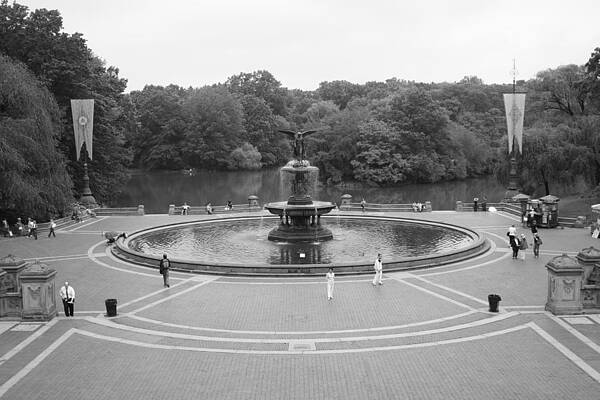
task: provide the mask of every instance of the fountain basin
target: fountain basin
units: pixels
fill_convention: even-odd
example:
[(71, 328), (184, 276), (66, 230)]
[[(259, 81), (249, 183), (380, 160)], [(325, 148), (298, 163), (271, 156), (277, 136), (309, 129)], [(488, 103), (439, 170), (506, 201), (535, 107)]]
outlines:
[[(325, 218), (336, 235), (341, 235), (341, 239), (322, 243), (277, 243), (264, 240), (264, 233), (278, 222), (276, 217), (230, 217), (161, 226), (132, 233), (127, 239), (118, 241), (112, 249), (113, 254), (118, 258), (138, 264), (157, 268), (163, 252), (167, 252), (174, 270), (227, 275), (283, 276), (323, 275), (332, 266), (337, 274), (372, 273), (373, 260), (377, 251), (384, 253), (384, 272), (432, 267), (464, 260), (486, 252), (490, 247), (490, 243), (476, 232), (466, 228), (443, 223), (405, 218), (346, 215), (340, 215)], [(392, 229), (402, 232), (405, 228), (405, 224), (419, 226), (435, 236), (447, 231), (460, 234), (457, 246), (428, 253), (424, 250), (417, 249), (403, 256), (396, 251), (404, 246), (405, 237), (398, 241), (390, 241), (388, 230), (383, 232), (383, 238), (369, 238), (360, 228), (366, 224), (366, 233), (374, 227), (389, 225)], [(200, 241), (199, 247), (203, 252), (198, 255), (188, 255), (180, 248), (182, 240), (177, 234)], [(153, 235), (172, 239), (173, 247), (136, 246)], [(262, 261), (250, 257), (261, 251), (258, 246), (267, 246), (272, 255)], [(241, 255), (221, 257), (230, 250), (234, 250), (233, 255), (241, 249)], [(239, 224), (250, 224), (250, 228), (238, 229)], [(328, 253), (334, 255), (345, 253), (342, 257), (329, 257)], [(354, 225), (358, 230), (350, 238), (348, 231), (354, 232)], [(361, 249), (365, 250), (361, 256), (357, 251)], [(203, 253), (214, 248), (214, 252)], [(426, 244), (427, 240), (417, 239)], [(409, 234), (418, 238), (418, 234)]]

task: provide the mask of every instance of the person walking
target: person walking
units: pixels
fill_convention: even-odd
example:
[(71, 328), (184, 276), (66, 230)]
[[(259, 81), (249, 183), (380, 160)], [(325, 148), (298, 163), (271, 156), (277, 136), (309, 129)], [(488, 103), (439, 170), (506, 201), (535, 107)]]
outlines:
[(328, 300), (332, 300), (333, 299), (334, 281), (335, 275), (332, 267), (331, 266), (326, 274), (327, 284), (327, 296)]
[(66, 317), (73, 317), (74, 310), (75, 292), (72, 286), (70, 286), (68, 282), (65, 282), (64, 286), (62, 286), (59, 293), (63, 303), (64, 311)]
[(539, 258), (539, 248), (542, 243), (542, 241), (537, 232), (535, 234), (534, 232), (533, 245), (533, 250), (534, 256), (535, 258)]
[(374, 266), (375, 274), (374, 278), (372, 282), (373, 286), (379, 285), (383, 285), (382, 278), (382, 271), (383, 267), (382, 262), (382, 257), (381, 253), (379, 253), (376, 260), (375, 259)]
[(362, 201), (360, 203), (361, 209), (363, 213), (365, 212), (366, 202), (364, 198), (362, 198)]
[(163, 254), (163, 258), (160, 262), (159, 271), (163, 276), (163, 279), (164, 287), (170, 287), (169, 281), (170, 261), (167, 257), (167, 254)]
[(524, 262), (525, 260), (526, 253), (525, 251), (528, 247), (528, 245), (525, 234), (521, 234), (521, 236), (519, 240), (519, 249), (521, 252), (521, 258)]
[(516, 235), (509, 235), (509, 243), (511, 248), (513, 252), (512, 257), (512, 259), (517, 259), (518, 255), (519, 247), (519, 241)]
[(50, 219), (49, 228), (50, 226), (50, 230), (48, 236), (49, 239), (51, 235), (55, 238), (56, 238), (55, 232), (56, 224), (54, 220), (55, 219)]

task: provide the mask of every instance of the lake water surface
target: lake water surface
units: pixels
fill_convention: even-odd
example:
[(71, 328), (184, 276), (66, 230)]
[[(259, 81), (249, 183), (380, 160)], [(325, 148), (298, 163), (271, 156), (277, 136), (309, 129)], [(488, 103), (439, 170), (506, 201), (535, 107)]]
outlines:
[[(224, 205), (229, 199), (235, 204), (246, 204), (249, 195), (258, 195), (260, 204), (269, 202), (287, 200), (287, 188), (282, 187), (279, 168), (256, 171), (195, 171), (191, 174), (180, 172), (146, 172), (133, 174), (124, 192), (114, 206), (126, 207), (144, 204), (146, 213), (167, 213), (169, 204), (181, 205), (184, 201), (193, 206), (202, 206), (209, 202), (215, 205)], [(476, 197), (486, 196), (489, 202), (499, 201), (503, 198), (506, 188), (493, 177), (431, 184), (415, 184), (385, 187), (364, 187), (318, 186), (314, 199), (339, 203), (342, 194), (351, 194), (357, 203), (364, 197), (367, 202), (376, 203), (409, 203), (431, 201), (434, 210), (454, 210), (457, 200), (469, 201)]]

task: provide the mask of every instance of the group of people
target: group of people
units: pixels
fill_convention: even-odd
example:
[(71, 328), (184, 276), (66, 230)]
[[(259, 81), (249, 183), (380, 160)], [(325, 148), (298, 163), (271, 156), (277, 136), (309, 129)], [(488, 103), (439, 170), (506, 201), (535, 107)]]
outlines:
[[(185, 202), (184, 203), (181, 207), (181, 215), (188, 215), (191, 207)], [(209, 216), (210, 215), (214, 213), (214, 209), (211, 202), (208, 202), (205, 207), (206, 212)], [(231, 200), (228, 200), (224, 208), (225, 211), (229, 211), (233, 210), (233, 205)]]
[[(26, 236), (29, 238), (33, 237), (36, 241), (38, 238), (38, 225), (36, 219), (28, 218), (27, 226), (26, 224), (25, 226), (19, 216), (15, 225), (11, 227), (6, 218), (2, 220), (2, 224), (1, 231), (4, 237)], [(55, 231), (56, 225), (54, 219), (51, 219), (49, 223), (49, 230), (48, 237), (56, 237)]]
[(412, 204), (412, 208), (414, 212), (422, 212), (424, 209), (424, 204), (420, 202), (413, 202)]
[[(519, 236), (516, 229), (513, 224), (508, 230), (507, 235), (509, 239), (509, 244), (513, 252), (512, 257), (514, 259), (519, 259), (519, 251), (521, 254), (520, 259), (525, 260), (525, 250), (529, 248), (528, 242), (525, 234), (523, 233)], [(532, 234), (533, 253), (535, 258), (539, 258), (539, 250), (542, 240), (539, 235), (537, 230), (537, 226), (535, 222), (530, 225)]]

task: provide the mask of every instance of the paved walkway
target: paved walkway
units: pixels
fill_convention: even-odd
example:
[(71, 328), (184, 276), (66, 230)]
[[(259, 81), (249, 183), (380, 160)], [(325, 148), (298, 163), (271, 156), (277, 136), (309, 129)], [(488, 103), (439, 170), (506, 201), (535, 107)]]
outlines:
[[(206, 218), (201, 216), (102, 217), (58, 231), (56, 239), (41, 237), (38, 241), (22, 238), (0, 240), (0, 257), (11, 253), (28, 260), (38, 259), (57, 270), (57, 285), (68, 279), (77, 292), (76, 318), (59, 317), (46, 324), (0, 321), (0, 399), (396, 399), (600, 399), (600, 316), (554, 316), (543, 311), (546, 298), (546, 262), (563, 253), (575, 254), (583, 248), (600, 244), (583, 229), (540, 230), (544, 240), (540, 259), (533, 259), (530, 249), (526, 262), (511, 259), (504, 234), (514, 218), (505, 214), (437, 212), (417, 216), (470, 227), (481, 232), (494, 243), (490, 252), (471, 260), (432, 269), (384, 274), (384, 286), (372, 287), (370, 276), (351, 276), (336, 278), (334, 300), (327, 302), (324, 278), (242, 278), (173, 273), (171, 289), (164, 289), (157, 270), (132, 265), (111, 257), (102, 235), (104, 231), (131, 231), (155, 225)], [(502, 295), (500, 313), (488, 313), (487, 296), (490, 292)], [(118, 298), (118, 317), (104, 317), (104, 299)], [(393, 214), (412, 217), (416, 214)]]

